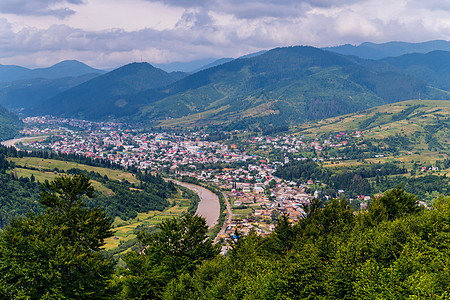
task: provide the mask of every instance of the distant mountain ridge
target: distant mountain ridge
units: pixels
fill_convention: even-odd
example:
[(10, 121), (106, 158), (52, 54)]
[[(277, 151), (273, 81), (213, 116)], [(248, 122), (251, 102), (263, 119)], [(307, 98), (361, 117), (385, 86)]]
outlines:
[(112, 118), (147, 124), (156, 124), (168, 126), (217, 126), (228, 129), (272, 125), (290, 125), (353, 112), (385, 104), (404, 100), (424, 98), (437, 99), (450, 99), (450, 93), (433, 88), (425, 81), (401, 72), (403, 69), (385, 62), (367, 61), (308, 46), (298, 46), (273, 49), (257, 56), (239, 59), (206, 69), (178, 80), (169, 74), (146, 63), (128, 65), (93, 79), (56, 96), (35, 108), (34, 113), (46, 113), (62, 116), (101, 120)]
[(124, 97), (124, 96), (146, 90), (166, 86), (174, 82), (184, 75), (178, 73), (170, 74), (147, 63), (131, 63), (81, 84), (65, 91), (32, 108), (31, 112), (39, 114), (51, 113), (56, 115), (71, 116), (76, 116), (79, 118), (91, 118), (100, 110), (105, 117), (113, 113), (116, 116), (124, 116), (135, 113), (135, 107), (139, 104)]
[(36, 105), (40, 105), (49, 98), (53, 97), (66, 90), (81, 84), (98, 76), (98, 74), (89, 73), (87, 74), (75, 77), (66, 77), (53, 79), (37, 78), (0, 83), (0, 104), (11, 110), (16, 111), (31, 107)]
[(376, 60), (388, 57), (397, 57), (405, 54), (418, 53), (426, 53), (438, 50), (445, 51), (450, 51), (450, 42), (442, 40), (436, 40), (419, 43), (400, 42), (396, 41), (378, 44), (376, 43), (366, 42), (356, 46), (348, 44), (339, 46), (329, 47), (322, 48), (322, 49), (345, 55), (353, 55), (365, 59), (374, 59)]
[(0, 65), (0, 82), (11, 82), (19, 80), (25, 80), (37, 78), (52, 79), (67, 77), (77, 77), (83, 75), (92, 73), (95, 74), (102, 74), (106, 73), (105, 71), (93, 68), (81, 62), (74, 60), (65, 60), (47, 68), (30, 69), (18, 66), (8, 65)]
[(385, 58), (380, 61), (389, 65), (393, 66), (395, 71), (402, 72), (420, 79), (426, 81), (436, 87), (450, 91), (450, 52), (446, 51), (433, 51), (425, 54), (417, 53), (407, 54), (394, 58)]
[[(236, 58), (226, 57), (228, 58), (221, 58), (217, 59), (211, 58), (196, 60), (188, 62), (176, 62), (165, 64), (154, 64), (154, 66), (163, 70), (167, 72), (174, 72), (178, 71), (179, 72), (194, 73), (213, 67), (229, 62)], [(266, 50), (262, 50), (257, 52), (238, 57), (238, 59), (254, 57), (262, 54), (268, 51)]]
[[(191, 75), (181, 72), (168, 73), (147, 63), (132, 63), (74, 86), (68, 84), (37, 81), (30, 82), (29, 92), (33, 91), (33, 84), (37, 94), (49, 95), (40, 90), (39, 84), (64, 88), (60, 94), (39, 98), (32, 109), (25, 107), (25, 114), (47, 114), (96, 120), (115, 119), (149, 125), (176, 126), (215, 126), (227, 129), (235, 129), (259, 126), (285, 126), (353, 112), (384, 104), (413, 99), (450, 99), (450, 66), (445, 62), (450, 61), (450, 52), (436, 51), (424, 54), (415, 53), (375, 60), (363, 59), (309, 46), (295, 46), (278, 48), (233, 59), (218, 60), (208, 67)], [(31, 95), (25, 93), (27, 82), (0, 87), (0, 105), (3, 91), (7, 91), (5, 98), (13, 99), (7, 95)], [(383, 45), (385, 49), (400, 46), (406, 49), (409, 43), (394, 43)], [(434, 44), (429, 42), (422, 46), (422, 50)]]
[[(392, 72), (377, 72), (367, 68), (357, 60), (313, 47), (298, 46), (296, 47), (276, 48), (258, 56), (246, 59), (239, 59), (191, 75), (162, 90), (144, 92), (136, 96), (142, 104), (146, 101), (150, 103), (141, 109), (138, 120), (160, 120), (161, 124), (173, 126), (191, 124), (218, 124), (244, 127), (253, 125), (274, 124), (280, 125), (291, 124), (347, 113), (387, 103), (427, 96), (431, 98), (434, 91), (429, 90), (425, 82), (412, 77)], [(450, 97), (444, 93), (438, 97)]]

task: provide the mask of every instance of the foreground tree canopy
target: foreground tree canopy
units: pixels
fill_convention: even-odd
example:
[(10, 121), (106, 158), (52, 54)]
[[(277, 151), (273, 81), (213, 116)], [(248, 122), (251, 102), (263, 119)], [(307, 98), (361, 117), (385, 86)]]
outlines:
[(27, 218), (13, 219), (0, 235), (0, 298), (5, 299), (448, 299), (450, 287), (450, 197), (435, 200), (432, 210), (422, 210), (417, 206), (418, 198), (407, 193), (401, 187), (386, 192), (383, 196), (374, 199), (367, 211), (354, 212), (344, 199), (334, 199), (326, 203), (315, 201), (306, 210), (307, 216), (293, 226), (285, 215), (280, 216), (275, 230), (270, 236), (262, 237), (251, 231), (248, 236), (238, 238), (226, 256), (218, 255), (219, 247), (213, 245), (207, 234), (208, 229), (204, 219), (198, 216), (187, 215), (179, 219), (169, 219), (162, 222), (157, 232), (140, 234), (141, 251), (131, 251), (122, 258), (127, 266), (114, 268), (114, 263), (100, 253), (104, 240), (111, 235), (111, 221), (101, 209), (87, 207), (84, 200), (93, 196), (93, 190), (86, 175), (78, 175), (73, 177), (61, 177), (43, 184), (40, 203), (45, 211), (41, 214), (30, 214)]
[(0, 295), (6, 299), (101, 299), (111, 297), (109, 281), (114, 271), (112, 261), (104, 257), (99, 250), (104, 244), (104, 239), (112, 235), (111, 226), (111, 220), (100, 208), (88, 208), (84, 202), (85, 198), (94, 196), (88, 177), (84, 175), (79, 175), (72, 177), (59, 177), (51, 182), (45, 182), (42, 186), (40, 203), (45, 211), (41, 214), (35, 215), (31, 214), (26, 218), (13, 219), (1, 234), (0, 239)]
[(125, 299), (153, 299), (161, 297), (165, 287), (170, 281), (184, 274), (190, 274), (205, 261), (213, 258), (219, 253), (220, 247), (212, 245), (212, 241), (207, 236), (208, 227), (204, 218), (197, 216), (186, 215), (178, 221), (176, 218), (164, 220), (159, 226), (160, 232), (153, 234), (144, 234), (139, 237), (141, 242), (145, 247), (141, 253), (135, 252), (131, 252), (123, 258), (129, 267), (123, 274), (123, 295)]
[(284, 216), (279, 219), (278, 226), (273, 234), (267, 237), (261, 237), (253, 233), (238, 240), (227, 257), (218, 257), (201, 265), (194, 273), (180, 276), (166, 287), (163, 299), (448, 299), (450, 287), (450, 197), (436, 200), (431, 211), (419, 210), (416, 197), (405, 192), (400, 188), (396, 188), (377, 198), (367, 212), (355, 213), (344, 200), (335, 199), (318, 208), (312, 209), (308, 212), (308, 216), (292, 226)]

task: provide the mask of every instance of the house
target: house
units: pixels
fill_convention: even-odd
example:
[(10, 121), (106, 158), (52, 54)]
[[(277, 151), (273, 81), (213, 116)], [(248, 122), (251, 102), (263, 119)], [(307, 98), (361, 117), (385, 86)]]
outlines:
[(263, 194), (264, 192), (264, 188), (258, 186), (254, 188), (254, 192), (258, 194)]
[(251, 190), (250, 186), (246, 186), (242, 188), (242, 191), (245, 193), (250, 193), (251, 191)]

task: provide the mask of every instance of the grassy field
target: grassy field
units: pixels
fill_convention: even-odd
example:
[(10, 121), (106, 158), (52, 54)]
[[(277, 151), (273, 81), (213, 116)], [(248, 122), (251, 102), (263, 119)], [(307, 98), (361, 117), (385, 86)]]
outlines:
[[(30, 178), (32, 174), (34, 176), (36, 181), (43, 182), (46, 180), (51, 181), (57, 177), (62, 175), (65, 173), (47, 172), (36, 170), (32, 170), (20, 168), (16, 168), (12, 171), (17, 174), (17, 177), (26, 177)], [(91, 180), (92, 185), (94, 189), (100, 192), (109, 196), (114, 194), (114, 192), (110, 189), (104, 186), (99, 182), (94, 180)]]
[[(410, 100), (373, 108), (359, 113), (355, 113), (321, 120), (317, 122), (306, 123), (293, 128), (292, 131), (299, 135), (304, 135), (313, 136), (325, 133), (344, 131), (348, 132), (360, 130), (368, 137), (384, 138), (390, 135), (397, 133), (412, 134), (419, 131), (423, 131), (423, 127), (430, 124), (434, 124), (437, 119), (446, 120), (450, 117), (450, 101), (442, 100), (443, 101), (433, 100)], [(398, 120), (392, 119), (392, 116), (406, 110), (406, 109), (420, 104), (420, 106), (404, 118)], [(370, 117), (372, 121), (366, 128), (361, 130), (361, 124)], [(378, 117), (374, 118), (377, 113)]]
[[(138, 183), (134, 174), (119, 170), (114, 170), (75, 163), (55, 160), (30, 157), (9, 159), (18, 166), (31, 167), (38, 170), (32, 170), (19, 167), (14, 168), (13, 172), (19, 177), (29, 177), (34, 176), (36, 181), (44, 182), (46, 180), (50, 181), (59, 176), (65, 174), (64, 171), (73, 168), (89, 171), (94, 171), (113, 180), (126, 180), (130, 182)], [(107, 239), (104, 248), (107, 250), (112, 249), (118, 246), (120, 242), (124, 242), (136, 238), (135, 229), (139, 226), (153, 227), (157, 225), (167, 218), (179, 217), (186, 213), (191, 201), (181, 197), (181, 192), (179, 192), (170, 199), (169, 198), (170, 207), (162, 212), (158, 211), (150, 211), (146, 213), (138, 213), (137, 217), (133, 219), (125, 221), (116, 216), (113, 223), (114, 230), (114, 237)], [(107, 195), (112, 195), (113, 191), (107, 188), (97, 181), (91, 180), (94, 189)], [(60, 171), (46, 171), (56, 168)]]
[(249, 208), (241, 209), (232, 208), (232, 210), (233, 216), (240, 217), (245, 217), (251, 214), (252, 213), (252, 209), (250, 206)]
[[(118, 246), (121, 242), (125, 242), (136, 238), (135, 229), (139, 226), (153, 227), (156, 226), (164, 220), (173, 217), (177, 218), (186, 213), (191, 201), (182, 197), (180, 192), (169, 200), (171, 204), (171, 207), (161, 212), (157, 211), (150, 211), (147, 213), (139, 213), (137, 217), (131, 220), (124, 221), (117, 217), (115, 219), (113, 224), (114, 228), (113, 230), (115, 236), (107, 239), (104, 247), (107, 251)], [(128, 251), (128, 249), (121, 253), (122, 254)]]
[[(361, 130), (363, 140), (370, 140), (374, 143), (397, 135), (407, 137), (410, 141), (411, 150), (401, 150), (399, 155), (395, 157), (386, 157), (367, 159), (367, 162), (376, 162), (399, 161), (409, 165), (411, 161), (434, 164), (437, 160), (443, 160), (450, 157), (450, 101), (426, 100), (410, 100), (373, 108), (362, 112), (326, 119), (297, 126), (291, 129), (292, 134), (299, 136), (303, 135), (309, 137), (325, 136), (343, 131), (347, 134)], [(331, 165), (329, 167), (349, 165), (358, 165), (357, 161), (348, 161)]]
[(138, 180), (136, 179), (134, 174), (120, 170), (114, 170), (105, 168), (97, 167), (90, 166), (77, 163), (57, 160), (49, 159), (45, 159), (33, 157), (25, 157), (21, 158), (9, 158), (9, 160), (13, 162), (17, 165), (25, 167), (30, 167), (38, 169), (51, 169), (57, 168), (61, 172), (67, 171), (72, 168), (76, 168), (90, 172), (93, 171), (98, 173), (102, 175), (102, 176), (107, 175), (110, 179), (119, 181), (126, 180), (132, 183), (138, 183)]

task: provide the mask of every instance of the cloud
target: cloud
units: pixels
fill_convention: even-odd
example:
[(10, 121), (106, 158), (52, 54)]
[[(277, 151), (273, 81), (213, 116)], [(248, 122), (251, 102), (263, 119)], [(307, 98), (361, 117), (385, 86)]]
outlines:
[(338, 0), (280, 0), (276, 1), (270, 0), (251, 0), (247, 1), (237, 0), (195, 0), (191, 1), (187, 0), (146, 0), (150, 2), (156, 2), (171, 6), (181, 7), (186, 9), (197, 8), (216, 13), (222, 13), (231, 14), (238, 18), (251, 19), (266, 17), (273, 17), (275, 18), (293, 16), (298, 16), (303, 14), (305, 10), (313, 8), (323, 8), (344, 7), (351, 4), (366, 2), (366, 0), (348, 0), (344, 1)]
[[(450, 38), (450, 25), (447, 14), (437, 0), (433, 0), (429, 7), (417, 0), (401, 0), (392, 2), (388, 0), (343, 1), (333, 0), (305, 1), (283, 0), (276, 1), (258, 0), (212, 0), (208, 1), (200, 0), (186, 1), (178, 0), (160, 1), (163, 5), (151, 3), (147, 0), (128, 0), (127, 16), (133, 17), (130, 7), (139, 8), (139, 4), (145, 3), (147, 10), (143, 15), (147, 19), (147, 11), (156, 19), (159, 7), (164, 7), (164, 17), (172, 12), (169, 6), (178, 7), (168, 25), (157, 27), (145, 23), (141, 26), (105, 30), (95, 29), (95, 26), (83, 27), (83, 22), (104, 12), (103, 19), (107, 21), (111, 20), (111, 28), (114, 24), (115, 16), (124, 14), (124, 9), (120, 10), (122, 0), (113, 0), (115, 14), (108, 15), (104, 10), (104, 6), (98, 6), (95, 11), (88, 1), (74, 0), (69, 1), (47, 0), (24, 1), (20, 0), (8, 4), (22, 3), (22, 12), (27, 11), (23, 7), (29, 2), (44, 11), (67, 7), (78, 8), (76, 16), (61, 21), (59, 25), (45, 26), (18, 26), (5, 19), (0, 19), (0, 63), (19, 64), (26, 66), (47, 66), (64, 59), (77, 59), (96, 67), (114, 67), (127, 63), (143, 59), (152, 63), (167, 63), (175, 61), (188, 61), (205, 58), (236, 57), (264, 49), (293, 45), (331, 46), (348, 43), (356, 44), (368, 41), (375, 42), (384, 42), (392, 40), (400, 40), (413, 42)], [(82, 15), (82, 11), (90, 11), (90, 18)], [(80, 22), (69, 25), (76, 17), (80, 18)], [(5, 10), (6, 4), (2, 2), (0, 10)], [(85, 3), (85, 6), (68, 5)]]
[(84, 3), (84, 0), (2, 0), (0, 3), (0, 13), (20, 15), (48, 16), (54, 16), (60, 18), (64, 18), (75, 13), (75, 11), (66, 7), (57, 7), (61, 5), (74, 4), (80, 4)]

